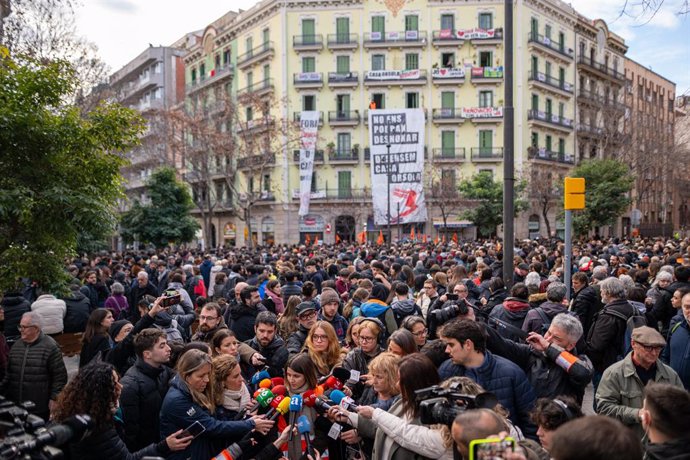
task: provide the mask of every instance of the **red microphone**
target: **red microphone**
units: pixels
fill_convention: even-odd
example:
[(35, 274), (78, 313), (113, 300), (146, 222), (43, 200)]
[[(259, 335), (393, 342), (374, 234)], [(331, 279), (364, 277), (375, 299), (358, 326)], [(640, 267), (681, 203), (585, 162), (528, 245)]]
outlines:
[(287, 390), (285, 386), (283, 385), (276, 385), (278, 386), (274, 386), (271, 391), (272, 391), (274, 395), (282, 395), (284, 396), (287, 392)]
[(308, 407), (315, 407), (317, 398), (317, 396), (314, 391), (315, 390), (307, 390), (302, 396), (303, 400), (303, 404)]
[(275, 377), (270, 379), (271, 381), (271, 386), (273, 387), (277, 386), (284, 385), (284, 379), (281, 377)]
[(326, 388), (335, 389), (339, 390), (343, 388), (344, 384), (340, 380), (333, 376), (329, 376), (324, 384)]
[(266, 418), (270, 418), (284, 398), (284, 396), (282, 395), (276, 395), (270, 404), (271, 408), (266, 413)]

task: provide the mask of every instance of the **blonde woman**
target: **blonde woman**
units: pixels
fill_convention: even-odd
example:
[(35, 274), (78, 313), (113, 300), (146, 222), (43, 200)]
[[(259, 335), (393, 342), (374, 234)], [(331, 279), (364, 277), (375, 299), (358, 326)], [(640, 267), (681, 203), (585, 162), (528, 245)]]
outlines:
[(400, 393), (398, 385), (398, 372), (400, 357), (394, 353), (388, 352), (383, 352), (373, 359), (369, 365), (369, 374), (372, 378), (372, 386), (377, 395), (377, 399), (375, 403), (371, 404), (371, 407), (383, 409), (387, 411), (398, 398)]
[(213, 393), (216, 406), (216, 417), (221, 420), (235, 420), (237, 415), (249, 407), (252, 400), (251, 395), (242, 377), (239, 363), (233, 356), (226, 354), (221, 354), (214, 357), (212, 361), (214, 381), (214, 388)]
[(319, 378), (329, 375), (334, 367), (337, 367), (342, 361), (341, 351), (335, 330), (331, 324), (326, 321), (317, 321), (310, 330), (306, 339), (304, 347), (304, 351), (307, 353), (317, 369), (317, 374)]
[(174, 377), (161, 407), (160, 427), (162, 436), (167, 436), (181, 429), (185, 429), (197, 421), (206, 429), (185, 450), (171, 454), (168, 458), (174, 460), (211, 458), (218, 454), (218, 445), (227, 445), (240, 439), (245, 434), (253, 429), (266, 434), (274, 424), (262, 416), (257, 416), (241, 421), (222, 421), (214, 418), (215, 400), (213, 396), (213, 373), (211, 357), (203, 351), (192, 349), (183, 354), (176, 363), (178, 375)]

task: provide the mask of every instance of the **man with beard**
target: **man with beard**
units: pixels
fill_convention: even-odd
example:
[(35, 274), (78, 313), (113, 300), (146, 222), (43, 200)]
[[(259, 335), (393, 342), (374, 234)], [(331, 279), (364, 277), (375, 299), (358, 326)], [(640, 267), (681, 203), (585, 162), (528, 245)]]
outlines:
[(247, 369), (248, 375), (253, 375), (258, 369), (254, 367), (252, 357), (258, 352), (264, 365), (268, 366), (268, 371), (272, 377), (283, 376), (284, 369), (288, 359), (288, 353), (283, 339), (277, 333), (277, 318), (272, 312), (266, 311), (261, 311), (256, 317), (256, 321), (254, 326), (255, 336), (250, 340), (246, 342), (250, 347), (241, 347), (239, 350), (242, 360), (250, 364)]
[(230, 307), (229, 316), (231, 320), (229, 326), (235, 333), (238, 340), (244, 342), (250, 340), (254, 335), (254, 327), (257, 314), (262, 311), (266, 311), (266, 309), (261, 303), (261, 299), (257, 287), (253, 286), (246, 286), (240, 293), (240, 304)]
[(192, 337), (191, 341), (202, 341), (210, 344), (214, 334), (219, 330), (227, 328), (222, 317), (220, 306), (214, 302), (206, 303), (199, 314), (199, 325), (196, 332)]

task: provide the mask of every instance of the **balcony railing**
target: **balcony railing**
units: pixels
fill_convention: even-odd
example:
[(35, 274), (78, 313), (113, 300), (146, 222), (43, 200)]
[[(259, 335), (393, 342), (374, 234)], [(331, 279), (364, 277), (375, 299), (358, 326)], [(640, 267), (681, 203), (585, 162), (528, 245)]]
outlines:
[[(365, 188), (357, 189), (351, 188), (323, 188), (310, 191), (310, 200), (339, 200), (343, 199), (350, 200), (362, 200), (371, 199), (371, 188)], [(292, 198), (295, 200), (300, 198), (300, 191), (297, 189), (293, 189)]]
[(566, 48), (564, 44), (553, 40), (548, 37), (532, 32), (530, 32), (528, 36), (528, 43), (535, 43), (547, 48), (552, 51), (566, 58), (573, 59), (574, 53), (572, 48)]
[(495, 67), (471, 67), (471, 80), (474, 81), (488, 80), (489, 81), (498, 81), (503, 79), (504, 75), (503, 66), (499, 66)]
[(327, 37), (327, 46), (332, 49), (356, 48), (358, 45), (358, 34), (342, 34), (335, 33), (337, 34), (329, 34)]
[(237, 168), (242, 169), (260, 167), (269, 166), (275, 164), (275, 154), (271, 153), (262, 154), (245, 157), (238, 159), (237, 164)]
[(433, 31), (432, 36), (432, 42), (436, 44), (441, 43), (456, 43), (461, 42), (465, 40), (462, 36), (462, 31), (453, 29), (443, 29), (439, 30)]
[(579, 56), (578, 60), (578, 64), (594, 69), (618, 81), (625, 82), (625, 75), (617, 70), (610, 67), (604, 63), (601, 63), (594, 60), (585, 56)]
[(572, 94), (573, 92), (573, 85), (569, 83), (545, 74), (541, 72), (530, 71), (528, 75), (528, 81), (535, 81), (549, 86), (556, 89)]
[(323, 74), (320, 72), (303, 72), (299, 73), (293, 73), (293, 82), (294, 86), (299, 87), (304, 87), (321, 86), (323, 83)]
[(347, 85), (356, 85), (358, 82), (358, 72), (328, 72), (328, 83), (331, 85), (336, 85), (340, 84)]
[(486, 41), (503, 40), (503, 28), (484, 29), (480, 28), (475, 28), (471, 29), (460, 30), (459, 32), (462, 38), (471, 40), (472, 41)]
[[(314, 161), (317, 162), (323, 162), (324, 160), (324, 150), (316, 150), (314, 156)], [(297, 164), (300, 160), (300, 151), (298, 150), (293, 150), (293, 161)]]
[(261, 93), (274, 90), (274, 85), (272, 77), (259, 82), (255, 83), (241, 89), (237, 92), (238, 97), (247, 96), (253, 93)]
[[(299, 123), (301, 119), (301, 112), (293, 112), (293, 121)], [(319, 124), (322, 125), (324, 120), (324, 115), (323, 111), (319, 111)]]
[(356, 124), (360, 122), (360, 116), (359, 111), (328, 111), (328, 119), (329, 123), (351, 123)]
[(359, 151), (357, 148), (345, 149), (337, 149), (337, 148), (329, 152), (329, 161), (359, 161)]
[(242, 67), (248, 64), (254, 60), (258, 60), (271, 54), (274, 52), (274, 43), (269, 41), (262, 44), (242, 54), (237, 57), (237, 66)]
[(323, 47), (323, 36), (320, 34), (314, 34), (312, 35), (297, 35), (293, 36), (293, 47), (297, 49), (298, 48), (308, 48), (310, 49), (315, 48), (319, 48)]
[(465, 69), (461, 67), (455, 68), (441, 67), (443, 68), (433, 68), (431, 72), (432, 78), (435, 83), (443, 83), (444, 80), (450, 83), (454, 83), (460, 80), (464, 80), (466, 75)]
[(588, 135), (597, 136), (603, 136), (604, 132), (603, 128), (598, 127), (588, 124), (580, 122), (577, 127), (577, 133), (583, 133)]
[(396, 32), (373, 32), (365, 33), (364, 38), (364, 46), (407, 46), (426, 45), (427, 32), (423, 31), (398, 31)]
[(573, 165), (575, 162), (574, 156), (563, 152), (557, 152), (549, 150), (544, 148), (528, 147), (528, 158), (533, 159), (552, 162), (560, 163), (564, 164)]
[(535, 120), (547, 123), (551, 125), (557, 126), (569, 129), (573, 129), (573, 120), (550, 113), (537, 110), (528, 110), (528, 120)]
[(441, 147), (443, 148), (433, 148), (432, 153), (434, 160), (465, 160), (465, 147), (453, 148)]
[(211, 75), (202, 79), (194, 80), (186, 85), (186, 91), (189, 93), (197, 90), (207, 86), (215, 82), (231, 76), (234, 74), (234, 67), (231, 63), (227, 63), (219, 68), (211, 71)]
[(432, 120), (464, 120), (464, 117), (462, 115), (462, 109), (458, 108), (441, 108), (437, 109), (432, 109)]
[(608, 98), (608, 100), (605, 96), (586, 90), (580, 89), (577, 94), (578, 98), (581, 98), (591, 102), (602, 106), (605, 108), (612, 108), (619, 111), (623, 112), (627, 109), (626, 105), (616, 101), (612, 98)]
[(503, 147), (471, 147), (471, 158), (473, 161), (490, 160), (501, 160), (503, 157)]
[(377, 70), (367, 71), (365, 74), (365, 82), (369, 83), (384, 82), (399, 82), (403, 84), (406, 82), (417, 82), (426, 81), (427, 75), (427, 71), (425, 70), (413, 69), (415, 70)]

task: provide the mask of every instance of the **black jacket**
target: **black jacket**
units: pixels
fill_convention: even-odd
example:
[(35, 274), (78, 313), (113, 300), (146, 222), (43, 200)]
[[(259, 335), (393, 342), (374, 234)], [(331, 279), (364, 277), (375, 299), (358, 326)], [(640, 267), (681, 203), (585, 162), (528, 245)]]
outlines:
[(690, 283), (684, 282), (674, 282), (664, 289), (652, 308), (647, 310), (645, 314), (648, 326), (656, 328), (658, 322), (662, 322), (662, 333), (665, 337), (668, 331), (671, 318), (676, 315), (677, 311), (673, 307), (671, 301), (673, 294), (677, 289), (684, 288), (690, 288)]
[(0, 301), (0, 305), (4, 310), (5, 318), (4, 325), (5, 337), (11, 341), (17, 340), (20, 336), (18, 328), (22, 315), (27, 312), (31, 312), (31, 303), (23, 297), (21, 293), (17, 292), (7, 293)]
[(152, 444), (134, 453), (130, 453), (125, 444), (118, 435), (115, 427), (111, 427), (103, 431), (93, 432), (80, 442), (70, 445), (70, 452), (72, 460), (102, 460), (107, 459), (130, 460), (136, 460), (148, 456), (156, 457), (158, 456), (165, 457), (171, 452), (164, 440), (157, 444)]
[(83, 342), (79, 362), (79, 368), (83, 367), (93, 360), (105, 360), (105, 355), (112, 349), (109, 335), (96, 335), (88, 342)]
[(123, 376), (127, 371), (135, 362), (135, 354), (133, 340), (140, 331), (146, 328), (153, 327), (154, 319), (148, 314), (142, 317), (134, 326), (134, 327), (126, 337), (105, 353), (105, 360), (114, 365), (119, 375)]
[[(282, 377), (284, 373), (284, 369), (288, 359), (288, 350), (285, 341), (276, 334), (273, 340), (265, 347), (261, 347), (256, 337), (246, 342), (249, 346), (266, 358), (265, 364), (269, 367), (268, 371), (272, 377)], [(248, 374), (252, 375), (258, 370), (248, 365)]]
[(160, 440), (159, 415), (163, 400), (168, 390), (170, 381), (174, 375), (171, 369), (164, 365), (159, 368), (154, 368), (138, 358), (134, 365), (126, 373), (120, 382), (123, 386), (120, 401), (124, 426), (124, 439), (128, 449), (134, 451), (141, 449), (155, 442)]
[(585, 353), (591, 360), (595, 368), (598, 372), (602, 372), (612, 364), (618, 361), (618, 357), (622, 354), (622, 346), (627, 326), (625, 321), (621, 318), (609, 313), (609, 311), (617, 311), (629, 318), (633, 313), (633, 306), (626, 300), (621, 299), (613, 301), (605, 305), (603, 309), (596, 313), (587, 337)]
[(158, 292), (156, 286), (149, 282), (145, 288), (140, 287), (136, 280), (130, 292), (130, 298), (129, 296), (128, 301), (130, 308), (130, 321), (134, 323), (139, 320), (140, 316), (138, 308), (138, 302), (146, 295), (150, 295), (154, 297), (158, 297)]
[(288, 338), (286, 343), (286, 347), (290, 358), (291, 357), (297, 354), (301, 353), (303, 347), (307, 337), (309, 331), (301, 325), (299, 325), (297, 331), (293, 332)]
[(646, 446), (646, 454), (645, 458), (649, 460), (690, 460), (690, 436), (682, 439), (657, 444), (651, 443)]
[(245, 342), (249, 340), (255, 335), (254, 328), (256, 317), (260, 311), (264, 311), (266, 310), (264, 306), (260, 304), (255, 307), (250, 307), (244, 304), (240, 304), (230, 308), (229, 317), (231, 321), (228, 326), (235, 334), (238, 341)]
[(595, 314), (603, 308), (603, 303), (602, 303), (599, 291), (595, 285), (590, 285), (581, 289), (574, 294), (571, 304), (571, 310), (577, 315), (581, 322), (583, 327), (583, 336), (587, 336)]
[(90, 301), (81, 291), (72, 291), (71, 294), (63, 299), (66, 305), (66, 314), (63, 321), (65, 333), (72, 333), (85, 332), (86, 324), (90, 314)]

